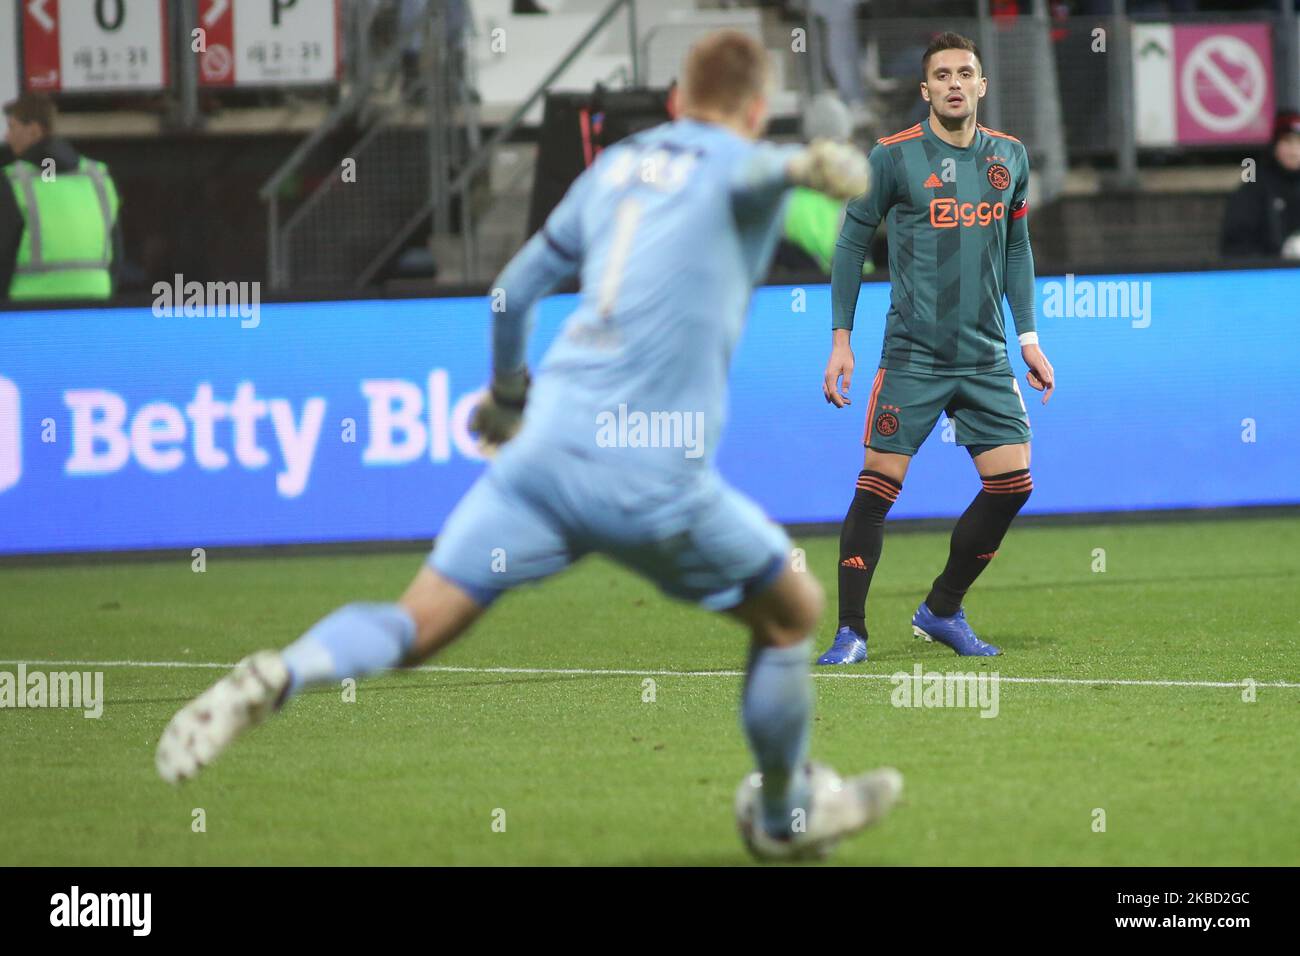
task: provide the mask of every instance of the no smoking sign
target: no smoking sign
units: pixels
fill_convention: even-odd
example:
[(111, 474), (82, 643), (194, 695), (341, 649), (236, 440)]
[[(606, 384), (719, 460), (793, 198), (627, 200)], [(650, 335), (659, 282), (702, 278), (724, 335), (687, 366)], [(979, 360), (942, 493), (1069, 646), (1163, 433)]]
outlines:
[(1249, 142), (1266, 140), (1274, 107), (1271, 40), (1267, 24), (1242, 24), (1231, 26), (1177, 28), (1175, 36), (1177, 84), (1178, 142), (1183, 143)]

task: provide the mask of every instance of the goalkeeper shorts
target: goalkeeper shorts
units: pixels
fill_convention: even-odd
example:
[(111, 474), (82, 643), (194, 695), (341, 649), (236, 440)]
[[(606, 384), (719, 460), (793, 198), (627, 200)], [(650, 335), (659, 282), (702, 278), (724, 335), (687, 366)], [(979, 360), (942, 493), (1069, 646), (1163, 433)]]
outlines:
[(721, 612), (770, 586), (790, 560), (791, 544), (784, 530), (765, 516), (761, 509), (708, 468), (676, 475), (620, 466), (555, 445), (529, 442), (527, 431), (509, 443), (450, 514), (428, 560), (433, 569), (465, 590), (482, 607), (512, 587), (555, 575), (588, 553), (601, 553), (652, 580), (668, 595)]

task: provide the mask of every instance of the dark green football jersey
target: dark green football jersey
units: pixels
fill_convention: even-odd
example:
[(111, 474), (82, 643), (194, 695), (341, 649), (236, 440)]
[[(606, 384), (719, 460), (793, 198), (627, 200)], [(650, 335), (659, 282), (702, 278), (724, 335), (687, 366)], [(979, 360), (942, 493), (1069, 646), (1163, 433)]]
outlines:
[(852, 329), (860, 285), (861, 265), (877, 226), (888, 217), (891, 302), (886, 318), (881, 367), (951, 375), (1009, 371), (1002, 306), (1004, 294), (1009, 292), (1018, 333), (1034, 331), (1033, 274), (1026, 219), (1029, 166), (1026, 149), (1017, 138), (979, 126), (970, 147), (958, 148), (938, 138), (927, 121), (880, 140), (869, 156), (871, 183), (868, 193), (849, 202), (832, 269), (833, 328)]

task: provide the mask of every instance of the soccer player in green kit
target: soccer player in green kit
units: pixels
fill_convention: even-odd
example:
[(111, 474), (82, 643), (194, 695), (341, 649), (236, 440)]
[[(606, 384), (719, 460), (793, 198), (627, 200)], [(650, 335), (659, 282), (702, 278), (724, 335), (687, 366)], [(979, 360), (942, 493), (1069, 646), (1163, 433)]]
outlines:
[(976, 637), (961, 608), (964, 595), (997, 551), (1009, 526), (1031, 493), (1029, 417), (1007, 357), (1002, 304), (1004, 292), (1010, 303), (1030, 385), (1042, 392), (1045, 405), (1054, 387), (1053, 369), (1038, 345), (1034, 312), (1034, 272), (1026, 219), (1029, 165), (1026, 150), (1015, 137), (978, 125), (975, 112), (988, 87), (976, 44), (959, 34), (943, 33), (932, 41), (924, 53), (921, 97), (931, 106), (927, 120), (880, 140), (869, 156), (872, 189), (850, 202), (832, 263), (833, 346), (823, 381), (824, 397), (837, 408), (846, 406), (855, 363), (850, 343), (863, 263), (875, 230), (888, 214), (891, 295), (881, 359), (867, 403), (864, 464), (841, 534), (839, 572), (839, 628), (832, 646), (817, 662), (824, 665), (857, 663), (867, 659), (866, 597), (881, 552), (885, 516), (901, 491), (909, 463), (944, 411), (954, 423), (957, 441), (969, 451), (984, 485), (953, 530), (948, 562), (912, 619), (914, 635), (943, 643), (960, 655), (991, 656), (1001, 651)]

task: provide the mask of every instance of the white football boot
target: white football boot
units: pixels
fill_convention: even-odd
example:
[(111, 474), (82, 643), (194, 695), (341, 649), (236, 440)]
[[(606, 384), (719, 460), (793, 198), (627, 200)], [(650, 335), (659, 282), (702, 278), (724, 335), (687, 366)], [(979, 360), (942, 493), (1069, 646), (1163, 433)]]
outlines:
[(164, 780), (173, 784), (193, 778), (201, 768), (209, 764), (242, 733), (265, 720), (278, 706), (289, 682), (289, 673), (279, 653), (272, 651), (262, 651), (245, 658), (228, 674), (175, 714), (160, 739), (155, 759), (157, 770)]
[(900, 798), (903, 787), (903, 778), (900, 772), (890, 767), (880, 768), (845, 780), (826, 765), (813, 763), (808, 766), (810, 793), (809, 807), (788, 838), (780, 839), (770, 836), (762, 825), (761, 793), (762, 775), (755, 771), (743, 779), (736, 793), (735, 807), (738, 826), (743, 840), (750, 851), (761, 860), (802, 860), (823, 858), (843, 839), (877, 822), (884, 817)]

